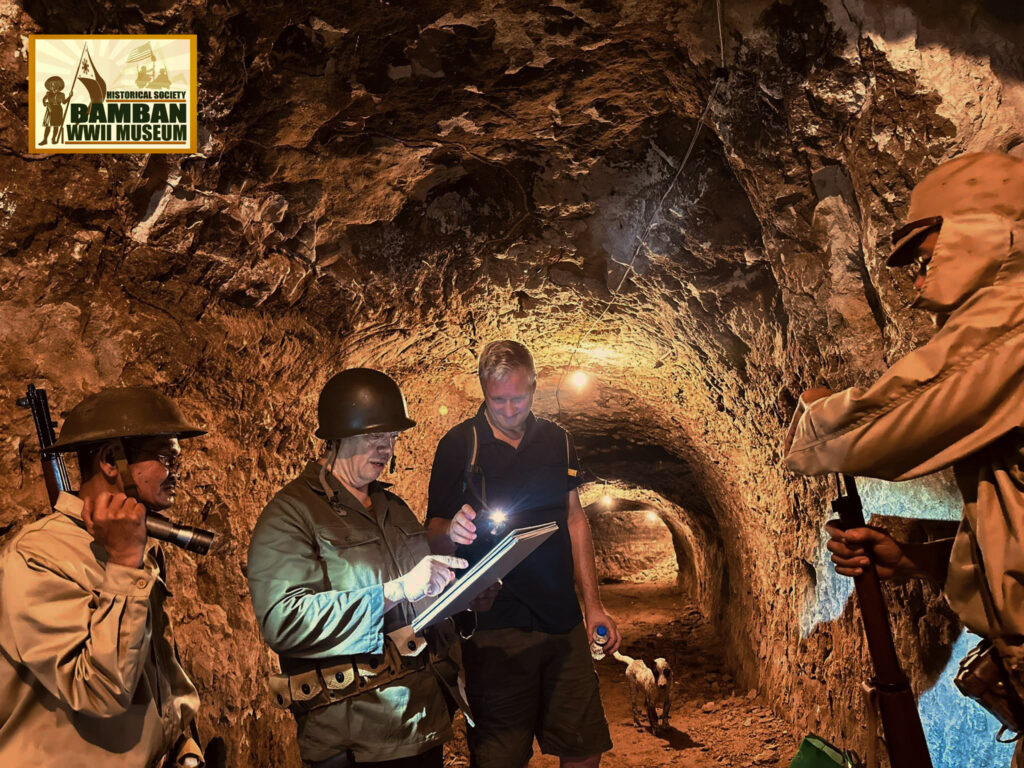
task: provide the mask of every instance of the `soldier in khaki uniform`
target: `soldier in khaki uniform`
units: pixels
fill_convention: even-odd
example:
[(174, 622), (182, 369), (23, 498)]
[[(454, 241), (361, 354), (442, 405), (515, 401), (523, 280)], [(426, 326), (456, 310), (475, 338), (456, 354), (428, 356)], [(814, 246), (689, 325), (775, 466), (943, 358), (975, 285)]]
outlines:
[[(1024, 161), (1008, 155), (980, 152), (949, 161), (925, 177), (912, 193), (908, 224), (895, 233), (890, 266), (918, 263), (916, 307), (936, 312), (941, 328), (929, 342), (899, 361), (867, 389), (853, 388), (834, 394), (822, 389), (805, 392), (787, 439), (787, 465), (804, 474), (838, 472), (896, 480), (917, 477), (952, 466), (964, 501), (962, 520), (955, 539), (918, 545), (896, 542), (881, 529), (868, 527), (842, 531), (834, 520), (829, 526), (831, 551), (839, 573), (855, 577), (873, 559), (882, 578), (926, 577), (944, 585), (946, 599), (969, 629), (994, 641), (1013, 684), (1024, 691), (1024, 488), (1024, 200)], [(1024, 765), (1019, 744), (1013, 764)]]
[[(163, 554), (156, 542), (147, 542), (145, 522), (147, 510), (162, 511), (174, 504), (180, 454), (178, 440), (205, 434), (185, 422), (172, 400), (148, 388), (109, 389), (87, 398), (68, 415), (54, 450), (77, 451), (82, 481), (79, 494), (60, 493), (56, 512), (26, 526), (9, 542), (0, 559), (0, 765), (57, 768), (79, 766), (148, 768), (161, 764), (195, 716), (199, 704), (197, 692), (176, 658), (171, 626), (163, 604), (168, 595)], [(180, 756), (200, 766), (200, 752), (192, 743)], [(125, 494), (126, 485), (136, 487), (134, 499)]]
[[(265, 640), (279, 656), (282, 674), (270, 682), (275, 703), (289, 708), (297, 719), (300, 754), (307, 765), (330, 768), (373, 764), (441, 768), (443, 743), (452, 736), (450, 703), (462, 702), (457, 662), (448, 655), (458, 647), (450, 627), (428, 632), (428, 641), (413, 634), (409, 625), (417, 613), (454, 578), (453, 568), (466, 567), (461, 558), (431, 555), (424, 529), (407, 505), (376, 479), (393, 458), (397, 433), (415, 425), (407, 414), (405, 401), (396, 383), (382, 372), (350, 368), (328, 381), (319, 397), (317, 437), (327, 441), (325, 452), (271, 500), (256, 523), (250, 548), (247, 573), (257, 620)], [(483, 610), (494, 599), (493, 591), (474, 606)]]

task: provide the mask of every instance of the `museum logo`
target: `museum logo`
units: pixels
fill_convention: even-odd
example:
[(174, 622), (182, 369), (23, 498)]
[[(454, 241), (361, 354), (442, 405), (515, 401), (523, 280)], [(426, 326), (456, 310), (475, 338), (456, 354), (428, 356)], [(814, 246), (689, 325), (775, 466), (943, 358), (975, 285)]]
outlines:
[(29, 151), (34, 153), (53, 152), (76, 153), (91, 152), (114, 153), (193, 153), (197, 146), (197, 124), (196, 35), (30, 35), (29, 40)]

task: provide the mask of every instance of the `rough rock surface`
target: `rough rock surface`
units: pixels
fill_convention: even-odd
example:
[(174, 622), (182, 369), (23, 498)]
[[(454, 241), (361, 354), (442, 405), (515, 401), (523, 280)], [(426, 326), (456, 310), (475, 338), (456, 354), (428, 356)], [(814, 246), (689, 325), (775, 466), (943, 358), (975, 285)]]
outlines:
[[(498, 336), (519, 337), (534, 348), (543, 373), (538, 410), (573, 429), (603, 477), (657, 493), (677, 508), (674, 537), (690, 546), (689, 586), (717, 628), (740, 684), (759, 688), (793, 724), (844, 740), (860, 735), (864, 664), (852, 611), (800, 640), (797, 615), (813, 579), (825, 490), (823, 483), (794, 478), (781, 467), (778, 445), (796, 395), (808, 384), (860, 384), (929, 335), (927, 320), (906, 310), (910, 280), (883, 267), (884, 246), (916, 180), (945, 158), (970, 150), (1017, 148), (1024, 139), (1021, 17), (1008, 3), (941, 0), (725, 0), (723, 37), (730, 78), (715, 90), (714, 71), (720, 62), (714, 3), (648, 0), (351, 2), (171, 0), (132, 3), (0, 0), (0, 532), (14, 528), (44, 508), (30, 421), (12, 402), (28, 380), (47, 387), (59, 413), (104, 384), (156, 384), (212, 431), (187, 453), (181, 517), (221, 531), (227, 543), (216, 559), (172, 558), (182, 651), (205, 697), (201, 724), (226, 733), (238, 767), (294, 762), (293, 725), (269, 706), (263, 683), (273, 664), (255, 628), (243, 574), (250, 529), (265, 501), (318, 449), (310, 434), (317, 390), (328, 376), (345, 365), (375, 365), (400, 378), (420, 427), (403, 438), (396, 488), (417, 509), (423, 509), (427, 468), (438, 436), (475, 408), (474, 361), (482, 343)], [(28, 33), (195, 32), (199, 37), (201, 151), (195, 156), (27, 156), (26, 148)], [(922, 687), (954, 630), (947, 619), (920, 619), (939, 602), (934, 591), (905, 588), (898, 600), (910, 608), (897, 623), (901, 652), (926, 661)], [(556, 385), (570, 362), (594, 374), (582, 392)], [(700, 125), (688, 163), (660, 205)]]

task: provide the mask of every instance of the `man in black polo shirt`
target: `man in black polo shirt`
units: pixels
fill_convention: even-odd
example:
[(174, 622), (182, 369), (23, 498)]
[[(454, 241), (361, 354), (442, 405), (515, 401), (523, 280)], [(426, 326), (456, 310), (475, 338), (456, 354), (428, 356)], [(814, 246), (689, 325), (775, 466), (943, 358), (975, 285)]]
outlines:
[[(496, 341), (485, 346), (478, 366), (485, 401), (476, 416), (452, 428), (439, 442), (430, 478), (427, 523), (435, 553), (460, 555), (475, 563), (509, 530), (554, 521), (559, 530), (507, 576), (490, 613), (479, 614), (477, 631), (463, 645), (468, 697), (477, 723), (468, 733), (472, 768), (516, 768), (528, 764), (535, 735), (543, 753), (560, 756), (562, 767), (597, 768), (602, 753), (612, 747), (589, 650), (590, 639), (599, 625), (608, 629), (607, 653), (619, 647), (619, 630), (602, 605), (598, 591), (591, 532), (576, 489), (581, 483), (579, 464), (570, 436), (553, 422), (536, 418), (531, 411), (537, 376), (528, 348), (514, 341)], [(579, 586), (586, 622), (575, 592)]]

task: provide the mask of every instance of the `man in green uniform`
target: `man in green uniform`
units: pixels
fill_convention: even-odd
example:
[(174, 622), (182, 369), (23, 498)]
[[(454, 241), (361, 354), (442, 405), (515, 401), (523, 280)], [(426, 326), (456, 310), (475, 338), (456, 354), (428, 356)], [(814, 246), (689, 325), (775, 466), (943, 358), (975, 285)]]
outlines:
[[(161, 764), (194, 717), (199, 704), (197, 692), (176, 657), (170, 622), (163, 605), (168, 593), (162, 550), (156, 542), (147, 541), (146, 510), (165, 511), (173, 504), (178, 482), (179, 440), (205, 434), (186, 423), (172, 400), (149, 388), (109, 389), (87, 398), (69, 413), (54, 450), (77, 451), (82, 483), (78, 494), (60, 493), (54, 513), (22, 528), (0, 556), (0, 765), (63, 768), (82, 765), (145, 768)], [(194, 765), (199, 765), (199, 750), (193, 746)], [(133, 496), (126, 495), (126, 485), (135, 485)]]
[[(425, 531), (406, 504), (377, 479), (394, 455), (394, 444), (399, 432), (416, 425), (408, 416), (403, 395), (391, 377), (370, 369), (349, 369), (338, 374), (325, 385), (319, 400), (317, 437), (327, 441), (323, 454), (273, 498), (257, 521), (250, 548), (247, 574), (257, 619), (267, 644), (279, 655), (282, 674), (270, 682), (276, 704), (288, 707), (297, 718), (300, 753), (307, 764), (321, 768), (374, 764), (441, 768), (443, 743), (452, 736), (450, 702), (462, 702), (457, 663), (448, 654), (458, 646), (449, 627), (427, 631), (428, 640), (412, 634), (410, 622), (454, 577), (453, 568), (466, 567), (461, 558), (431, 555)], [(494, 593), (476, 606), (483, 609)]]

